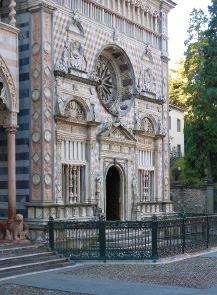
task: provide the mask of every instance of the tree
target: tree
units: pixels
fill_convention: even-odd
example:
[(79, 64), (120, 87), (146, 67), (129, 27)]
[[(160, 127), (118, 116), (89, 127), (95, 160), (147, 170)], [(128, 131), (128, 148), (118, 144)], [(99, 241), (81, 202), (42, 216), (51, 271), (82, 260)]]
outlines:
[[(217, 18), (216, 15), (216, 6), (217, 0), (212, 0), (212, 5), (209, 9), (211, 16), (209, 23), (208, 30), (204, 31), (205, 26), (208, 20), (203, 11), (194, 9), (190, 15), (189, 38), (185, 43), (187, 46), (185, 65), (185, 70), (188, 81), (185, 91), (189, 96), (188, 99), (189, 110), (185, 120), (185, 135), (187, 140), (186, 149), (186, 161), (188, 169), (196, 171), (199, 177), (204, 177), (207, 168), (208, 174), (208, 181), (212, 181), (213, 176), (212, 165), (213, 154), (217, 153), (217, 110), (216, 106), (217, 100), (217, 83), (216, 72), (217, 74), (216, 55), (217, 44), (216, 27)], [(213, 55), (215, 55), (215, 58), (213, 62)]]
[(174, 70), (175, 69), (170, 69), (169, 74), (169, 102), (173, 104), (175, 104), (179, 106), (187, 106), (187, 97), (188, 97), (184, 91), (184, 89), (187, 85), (187, 79), (184, 67), (185, 60), (181, 60), (177, 62), (178, 66), (178, 69)]

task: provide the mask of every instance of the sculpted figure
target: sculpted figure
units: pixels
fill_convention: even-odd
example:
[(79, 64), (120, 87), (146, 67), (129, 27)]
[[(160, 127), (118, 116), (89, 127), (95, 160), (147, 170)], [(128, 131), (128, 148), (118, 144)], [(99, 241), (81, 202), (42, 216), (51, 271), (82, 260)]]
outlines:
[(136, 128), (136, 129), (140, 130), (141, 126), (141, 114), (138, 112), (135, 113)]
[(78, 69), (81, 69), (82, 65), (82, 55), (80, 53), (81, 44), (80, 43), (76, 41), (72, 41), (70, 47), (71, 47), (70, 50), (70, 63), (71, 67)]
[(102, 187), (101, 180), (99, 173), (96, 178), (96, 198), (98, 202), (98, 205), (97, 206), (99, 210), (101, 208), (100, 199), (101, 185)]
[(160, 119), (158, 122), (158, 126), (159, 134), (161, 135), (165, 135), (166, 134), (166, 130), (164, 125)]
[[(8, 240), (24, 240), (27, 238), (29, 231), (28, 225), (24, 222), (23, 221), (23, 217), (21, 214), (17, 214), (12, 218), (10, 220), (1, 222), (0, 225), (0, 232), (2, 236), (3, 239)], [(23, 228), (24, 226), (24, 230)]]
[(62, 72), (68, 73), (68, 43), (66, 40), (64, 43), (64, 47), (62, 55), (62, 59), (60, 59), (57, 66), (57, 70), (64, 71)]

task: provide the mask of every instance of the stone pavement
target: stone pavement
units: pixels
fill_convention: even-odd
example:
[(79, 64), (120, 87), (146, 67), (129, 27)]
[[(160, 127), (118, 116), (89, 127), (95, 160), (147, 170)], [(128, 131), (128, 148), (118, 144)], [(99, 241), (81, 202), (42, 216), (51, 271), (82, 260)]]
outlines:
[[(34, 287), (43, 288), (50, 290), (59, 290), (61, 295), (61, 291), (65, 291), (90, 294), (93, 295), (144, 295), (157, 295), (160, 293), (163, 295), (211, 295), (217, 294), (217, 277), (216, 280), (216, 285), (206, 289), (185, 288), (173, 286), (161, 285), (146, 283), (131, 282), (127, 281), (122, 281), (100, 278), (94, 278), (69, 274), (62, 274), (77, 269), (85, 268), (92, 266), (93, 264), (87, 263), (78, 263), (74, 266), (69, 266), (66, 268), (62, 268), (58, 270), (46, 271), (38, 273), (25, 275), (8, 279), (0, 279), (0, 295), (1, 293), (1, 284), (15, 284)], [(217, 251), (214, 252), (209, 252), (205, 254), (203, 253), (199, 254), (200, 257), (217, 259)], [(159, 264), (172, 263), (178, 259), (177, 258), (170, 261), (168, 259), (160, 261)], [(94, 264), (95, 265), (110, 265), (109, 263), (103, 264)], [(122, 261), (120, 264), (124, 264)], [(6, 293), (10, 295), (10, 292)]]

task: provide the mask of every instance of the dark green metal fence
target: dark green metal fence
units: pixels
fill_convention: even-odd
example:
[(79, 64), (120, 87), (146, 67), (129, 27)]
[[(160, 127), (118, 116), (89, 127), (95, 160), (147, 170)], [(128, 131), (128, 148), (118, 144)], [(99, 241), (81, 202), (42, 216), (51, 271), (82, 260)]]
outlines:
[(185, 253), (199, 250), (214, 246), (217, 246), (217, 215), (207, 215), (198, 217), (187, 217), (173, 219), (141, 221), (102, 221), (104, 220), (86, 222), (54, 221), (52, 217), (48, 223), (49, 231), (49, 247), (67, 256), (74, 260), (100, 260), (153, 259)]

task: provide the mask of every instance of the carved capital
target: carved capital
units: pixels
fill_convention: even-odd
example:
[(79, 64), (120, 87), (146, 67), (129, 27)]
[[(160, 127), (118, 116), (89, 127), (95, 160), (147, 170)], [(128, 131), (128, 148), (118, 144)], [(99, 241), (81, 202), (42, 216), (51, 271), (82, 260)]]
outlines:
[(18, 128), (19, 128), (19, 125), (4, 125), (3, 127), (5, 128), (5, 132), (9, 133), (14, 134), (16, 133)]

